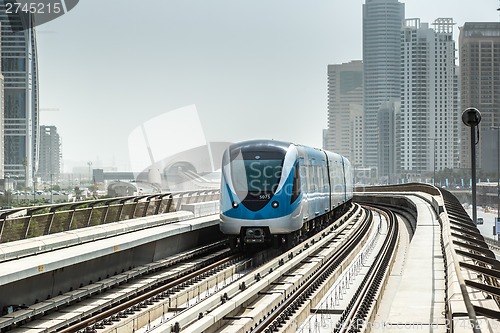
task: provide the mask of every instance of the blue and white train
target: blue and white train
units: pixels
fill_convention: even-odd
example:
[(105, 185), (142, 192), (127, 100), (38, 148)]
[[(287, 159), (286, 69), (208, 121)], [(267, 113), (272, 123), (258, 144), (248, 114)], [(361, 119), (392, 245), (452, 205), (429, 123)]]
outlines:
[(341, 155), (323, 150), (281, 141), (267, 140), (252, 140), (230, 145), (223, 155), (220, 204), (220, 229), (224, 235), (228, 235), (231, 247), (241, 247), (245, 244), (270, 243), (280, 246), (284, 243), (290, 246), (313, 230), (323, 228), (331, 218), (347, 209), (353, 196), (353, 172), (350, 162)]

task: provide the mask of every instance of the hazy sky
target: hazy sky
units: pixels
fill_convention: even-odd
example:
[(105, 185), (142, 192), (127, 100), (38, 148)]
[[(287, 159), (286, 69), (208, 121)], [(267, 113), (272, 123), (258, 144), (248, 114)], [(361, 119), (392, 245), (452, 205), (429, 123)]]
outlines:
[[(128, 136), (138, 125), (166, 112), (194, 104), (197, 108), (207, 141), (238, 141), (253, 138), (273, 138), (321, 147), (322, 129), (327, 128), (327, 65), (362, 59), (362, 0), (142, 0), (82, 0), (72, 11), (37, 28), (41, 125), (56, 125), (62, 138), (65, 171), (71, 171), (71, 167), (92, 161), (94, 166), (116, 166), (120, 170), (128, 169)], [(458, 48), (458, 27), (469, 21), (499, 21), (499, 0), (404, 0), (407, 18), (417, 18), (430, 23), (439, 17), (452, 17), (457, 24), (455, 38)], [(173, 145), (184, 138), (170, 138), (166, 132), (164, 145)]]

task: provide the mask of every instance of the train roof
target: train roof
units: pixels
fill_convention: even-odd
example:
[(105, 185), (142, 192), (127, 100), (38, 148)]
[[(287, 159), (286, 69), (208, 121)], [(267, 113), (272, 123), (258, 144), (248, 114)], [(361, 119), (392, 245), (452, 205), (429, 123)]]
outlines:
[(253, 147), (260, 148), (279, 148), (286, 149), (293, 143), (289, 142), (276, 140), (266, 139), (256, 139), (252, 140), (249, 140), (236, 143), (230, 145), (230, 149), (249, 148)]
[(297, 144), (292, 142), (284, 141), (269, 139), (255, 139), (253, 140), (249, 140), (243, 141), (236, 143), (230, 145), (229, 149), (232, 151), (241, 149), (245, 150), (247, 149), (251, 150), (252, 148), (256, 148), (260, 150), (275, 149), (281, 149), (287, 151), (291, 144), (298, 147), (302, 147), (306, 149), (311, 149), (321, 151), (325, 151), (324, 149)]
[(324, 152), (328, 154), (333, 154), (345, 159), (346, 158), (337, 153), (325, 150), (321, 148), (307, 146), (286, 141), (275, 140), (271, 139), (253, 139), (234, 143), (229, 146), (229, 151), (234, 154), (236, 151), (245, 150), (251, 151), (256, 150), (262, 151), (271, 150), (281, 150), (285, 153), (291, 145), (303, 148), (310, 151), (318, 151)]

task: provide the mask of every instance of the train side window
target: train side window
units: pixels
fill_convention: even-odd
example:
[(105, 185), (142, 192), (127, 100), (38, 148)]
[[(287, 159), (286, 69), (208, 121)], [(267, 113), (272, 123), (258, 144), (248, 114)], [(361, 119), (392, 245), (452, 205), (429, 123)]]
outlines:
[(307, 166), (304, 164), (302, 164), (299, 171), (301, 176), (302, 182), (301, 180), (302, 191), (307, 191), (308, 189), (308, 179)]
[(316, 186), (317, 186), (316, 175), (316, 167), (313, 165), (311, 165), (311, 171), (310, 178), (311, 176), (310, 187), (309, 192), (315, 192)]
[(319, 165), (317, 165), (316, 168), (317, 171), (318, 169), (317, 180), (318, 178), (318, 183), (317, 190), (318, 192), (322, 192), (323, 190), (323, 171)]
[(290, 203), (293, 203), (299, 196), (301, 191), (300, 170), (299, 163), (296, 163), (294, 174), (293, 182), (291, 199)]
[(309, 169), (309, 183), (308, 192), (312, 192), (314, 191), (315, 181), (315, 168), (312, 160), (309, 161), (310, 164), (308, 165)]
[(311, 166), (311, 183), (310, 192), (315, 192), (315, 189), (317, 185), (317, 179), (316, 175), (317, 169), (316, 167), (313, 163)]
[(329, 186), (328, 177), (328, 170), (326, 164), (325, 164), (323, 168), (323, 186), (326, 192), (328, 189), (328, 184)]
[(305, 165), (306, 171), (306, 180), (307, 178), (306, 190), (308, 193), (312, 191), (311, 190), (312, 186), (311, 187), (312, 179), (312, 174), (311, 165), (307, 164), (309, 165)]
[(330, 189), (331, 193), (333, 191), (334, 177), (334, 171), (333, 171), (335, 167), (334, 165), (334, 161), (332, 160), (330, 160), (329, 167), (329, 175)]

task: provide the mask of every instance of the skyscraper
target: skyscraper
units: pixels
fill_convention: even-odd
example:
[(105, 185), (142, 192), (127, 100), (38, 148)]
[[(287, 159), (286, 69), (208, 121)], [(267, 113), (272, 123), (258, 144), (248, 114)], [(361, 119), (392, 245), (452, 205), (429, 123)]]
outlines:
[(362, 149), (363, 145), (363, 65), (361, 61), (353, 61), (343, 64), (328, 65), (328, 128), (326, 132), (325, 145), (325, 149), (337, 152), (347, 157), (353, 165), (361, 167), (363, 164), (363, 153)]
[[(3, 146), (4, 148), (4, 120), (5, 116), (4, 109), (4, 78), (2, 74), (0, 72), (0, 147), (2, 147), (0, 150), (0, 179), (5, 179), (4, 174), (4, 161), (5, 157), (4, 152)], [(1, 57), (0, 59), (0, 69), (1, 67)]]
[(385, 117), (379, 118), (381, 109), (387, 110), (389, 102), (391, 110), (395, 110), (400, 101), (401, 77), (400, 73), (401, 67), (401, 61), (400, 34), (404, 18), (404, 4), (396, 0), (367, 0), (363, 6), (363, 52), (364, 74), (364, 113), (365, 135), (364, 162), (366, 166), (378, 168), (378, 175), (386, 175), (390, 173), (390, 165), (394, 166), (397, 161), (388, 161), (379, 165), (380, 156), (384, 151), (384, 155), (391, 156), (390, 152), (395, 148), (389, 143), (395, 141), (394, 137), (389, 137), (394, 131), (381, 131), (379, 127), (380, 121), (391, 119), (393, 117)]
[(61, 167), (61, 142), (60, 137), (55, 126), (42, 126), (40, 128), (40, 145), (39, 164), (38, 175), (45, 181), (55, 181), (59, 179)]
[[(484, 163), (496, 165), (496, 161), (489, 163), (488, 159), (497, 157), (498, 149), (494, 150), (484, 149), (487, 141), (497, 142), (497, 133), (493, 133), (491, 128), (500, 126), (500, 22), (467, 22), (460, 29), (459, 48), (460, 52), (461, 100), (461, 110), (471, 107), (477, 108), (481, 113), (482, 119), (479, 126), (481, 134), (477, 152), (477, 160), (479, 168)], [(470, 129), (462, 124), (461, 168), (470, 168), (471, 163), (470, 148)]]
[(428, 23), (420, 23), (420, 19), (406, 19), (401, 35), (401, 49), (402, 63), (401, 80), (402, 84), (401, 95), (401, 110), (398, 122), (398, 141), (400, 154), (400, 165), (402, 173), (420, 178), (431, 175), (435, 172), (447, 168), (452, 169), (458, 167), (458, 126), (459, 122), (458, 99), (458, 78), (455, 71), (455, 42), (453, 38), (453, 20), (449, 18), (439, 18), (433, 22), (434, 29), (430, 28)]
[(36, 41), (34, 28), (24, 29), (22, 28), (30, 25), (31, 16), (25, 15), (6, 14), (5, 0), (0, 0), (1, 50), (1, 70), (4, 77), (4, 132), (3, 136), (4, 164), (4, 175), (16, 176), (20, 179), (25, 179), (26, 185), (30, 184), (37, 167), (38, 142), (39, 132), (38, 85)]

